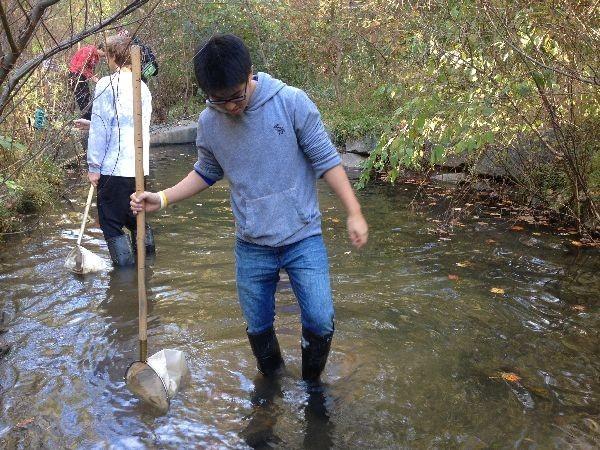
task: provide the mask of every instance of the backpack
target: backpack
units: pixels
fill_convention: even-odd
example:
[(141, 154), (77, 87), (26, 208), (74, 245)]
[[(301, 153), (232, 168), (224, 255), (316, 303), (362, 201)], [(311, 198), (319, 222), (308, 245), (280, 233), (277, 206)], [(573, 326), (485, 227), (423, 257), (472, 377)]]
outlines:
[(141, 74), (144, 79), (147, 79), (158, 74), (158, 63), (155, 56), (150, 47), (145, 44), (141, 43), (137, 38), (133, 38), (132, 42), (140, 47), (141, 51)]

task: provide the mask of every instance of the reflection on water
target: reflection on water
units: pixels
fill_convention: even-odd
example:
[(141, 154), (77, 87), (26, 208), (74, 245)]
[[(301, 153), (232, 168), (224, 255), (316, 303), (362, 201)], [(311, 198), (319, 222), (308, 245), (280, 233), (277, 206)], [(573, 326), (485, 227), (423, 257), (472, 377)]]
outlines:
[[(166, 347), (183, 350), (188, 358), (192, 380), (172, 401), (169, 414), (160, 417), (143, 408), (127, 389), (123, 377), (127, 366), (138, 358), (136, 270), (117, 271), (81, 278), (68, 273), (61, 267), (77, 236), (79, 214), (66, 206), (49, 215), (39, 234), (6, 244), (0, 254), (0, 313), (4, 312), (9, 329), (0, 339), (13, 345), (10, 353), (0, 361), (0, 447), (233, 448), (417, 448), (562, 447), (593, 448), (600, 445), (600, 317), (598, 310), (600, 257), (597, 252), (571, 252), (562, 243), (569, 236), (552, 236), (541, 231), (509, 232), (504, 224), (467, 224), (447, 241), (430, 232), (432, 218), (408, 210), (414, 191), (375, 186), (359, 194), (371, 227), (371, 242), (364, 251), (356, 252), (347, 242), (342, 211), (325, 185), (319, 185), (325, 237), (329, 250), (336, 309), (336, 331), (322, 389), (306, 386), (300, 379), (300, 313), (288, 284), (283, 279), (277, 294), (277, 328), (287, 371), (279, 380), (269, 381), (257, 376), (236, 297), (232, 251), (234, 230), (226, 185), (218, 184), (207, 193), (171, 207), (152, 218), (158, 248), (155, 260), (147, 264), (149, 354)], [(188, 172), (194, 160), (193, 149), (167, 147), (154, 152), (152, 188), (166, 188)], [(92, 226), (82, 245), (108, 259), (99, 228)], [(83, 210), (85, 185), (70, 199)]]

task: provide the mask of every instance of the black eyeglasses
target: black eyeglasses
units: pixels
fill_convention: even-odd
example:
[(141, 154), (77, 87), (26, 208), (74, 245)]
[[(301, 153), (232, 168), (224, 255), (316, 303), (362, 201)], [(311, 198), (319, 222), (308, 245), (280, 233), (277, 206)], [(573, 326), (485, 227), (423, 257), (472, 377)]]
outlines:
[(243, 94), (239, 96), (233, 97), (228, 99), (218, 100), (213, 100), (209, 97), (207, 97), (208, 102), (213, 105), (223, 105), (227, 103), (237, 103), (241, 102), (245, 100), (247, 95), (247, 89), (248, 81), (246, 81)]

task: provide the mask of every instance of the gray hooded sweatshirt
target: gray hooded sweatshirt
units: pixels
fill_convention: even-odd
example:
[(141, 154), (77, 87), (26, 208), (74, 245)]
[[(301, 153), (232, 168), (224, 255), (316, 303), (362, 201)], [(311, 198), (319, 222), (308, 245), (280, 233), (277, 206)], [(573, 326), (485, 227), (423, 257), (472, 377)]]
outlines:
[(265, 73), (259, 72), (256, 78), (257, 86), (244, 113), (239, 116), (232, 116), (210, 106), (200, 113), (197, 136), (198, 160), (194, 167), (197, 173), (210, 184), (225, 177), (229, 181), (231, 190), (231, 203), (236, 225), (236, 237), (248, 242), (273, 247), (291, 244), (311, 236), (321, 234), (321, 216), (318, 204), (316, 182), (325, 172), (341, 163), (340, 156), (326, 133), (317, 108), (302, 90), (289, 86)]

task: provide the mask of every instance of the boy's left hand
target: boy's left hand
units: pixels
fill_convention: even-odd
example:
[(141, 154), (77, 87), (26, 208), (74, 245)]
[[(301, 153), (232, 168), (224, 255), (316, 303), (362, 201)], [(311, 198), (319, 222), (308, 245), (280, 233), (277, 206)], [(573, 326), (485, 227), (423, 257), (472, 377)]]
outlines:
[(347, 223), (349, 237), (352, 243), (356, 248), (360, 248), (364, 246), (367, 242), (368, 238), (368, 225), (362, 213), (358, 213), (348, 216)]
[(79, 118), (81, 119), (77, 119), (73, 120), (73, 125), (74, 123), (75, 128), (82, 130), (89, 130), (90, 128), (91, 121), (90, 120)]

